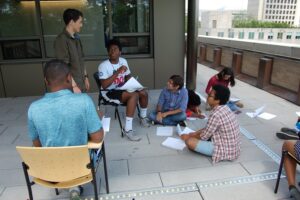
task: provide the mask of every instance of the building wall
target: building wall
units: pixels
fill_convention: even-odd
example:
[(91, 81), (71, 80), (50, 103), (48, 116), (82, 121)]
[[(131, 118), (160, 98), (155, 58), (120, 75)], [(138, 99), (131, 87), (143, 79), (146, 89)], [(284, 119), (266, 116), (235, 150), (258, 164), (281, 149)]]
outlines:
[(154, 80), (155, 78), (154, 87), (157, 88), (161, 88), (165, 86), (167, 81), (170, 76), (174, 74), (178, 74), (183, 76), (184, 70), (184, 50), (185, 46), (184, 41), (184, 21), (185, 5), (184, 1), (180, 0), (161, 0), (157, 1), (154, 1), (154, 67)]

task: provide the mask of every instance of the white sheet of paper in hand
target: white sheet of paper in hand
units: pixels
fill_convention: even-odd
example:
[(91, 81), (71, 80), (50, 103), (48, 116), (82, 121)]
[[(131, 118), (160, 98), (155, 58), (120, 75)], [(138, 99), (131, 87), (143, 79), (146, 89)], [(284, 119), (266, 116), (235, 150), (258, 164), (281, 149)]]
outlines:
[(167, 126), (165, 127), (157, 127), (156, 134), (158, 136), (172, 136), (173, 134), (173, 127)]
[(246, 116), (247, 115), (252, 118), (256, 117), (261, 114), (265, 107), (266, 106), (263, 106), (257, 109), (253, 112), (246, 112)]
[(186, 146), (184, 142), (184, 141), (181, 140), (176, 138), (170, 137), (168, 137), (162, 144), (163, 146), (178, 150), (183, 150)]
[(192, 132), (196, 132), (188, 127), (186, 127), (182, 130), (179, 124), (177, 124), (177, 127), (176, 127), (178, 135), (181, 136), (183, 134), (188, 134)]
[(127, 90), (128, 92), (132, 92), (138, 90), (142, 90), (144, 87), (133, 77), (132, 77), (122, 86), (115, 89), (122, 90)]
[(230, 101), (235, 103), (236, 102), (240, 101), (242, 99), (232, 97), (231, 96)]
[(295, 113), (298, 115), (296, 116), (300, 117), (300, 111)]
[(257, 116), (263, 119), (269, 120), (275, 118), (276, 116), (276, 115), (265, 112)]
[(109, 132), (110, 128), (110, 119), (112, 118), (107, 117), (103, 117), (101, 121), (102, 121), (103, 130), (106, 132)]

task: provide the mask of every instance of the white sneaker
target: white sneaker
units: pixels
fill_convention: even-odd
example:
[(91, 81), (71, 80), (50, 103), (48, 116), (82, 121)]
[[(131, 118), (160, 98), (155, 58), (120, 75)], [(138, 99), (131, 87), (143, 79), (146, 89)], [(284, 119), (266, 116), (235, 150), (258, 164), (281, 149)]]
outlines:
[(146, 117), (144, 118), (140, 118), (140, 124), (145, 127), (150, 127), (150, 120)]
[(142, 138), (134, 134), (133, 130), (125, 131), (124, 127), (123, 129), (122, 127), (122, 133), (126, 135), (129, 140), (134, 141), (140, 141), (141, 139)]

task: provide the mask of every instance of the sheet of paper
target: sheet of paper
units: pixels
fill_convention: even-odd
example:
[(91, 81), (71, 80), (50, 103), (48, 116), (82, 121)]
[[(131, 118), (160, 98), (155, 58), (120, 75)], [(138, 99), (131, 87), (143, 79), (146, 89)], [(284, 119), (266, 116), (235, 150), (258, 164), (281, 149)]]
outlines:
[(236, 102), (240, 101), (242, 99), (232, 97), (231, 96), (230, 101), (235, 103)]
[(187, 120), (193, 121), (198, 119), (200, 118), (192, 117), (187, 117)]
[(300, 117), (300, 111), (295, 113), (298, 115), (296, 116)]
[(158, 136), (172, 136), (173, 134), (173, 127), (167, 126), (163, 127), (157, 127), (156, 134)]
[(180, 139), (175, 138), (171, 137), (168, 137), (162, 144), (163, 146), (174, 149), (179, 150), (183, 150), (186, 146), (184, 142), (185, 141), (183, 141)]
[(260, 107), (253, 112), (246, 112), (246, 116), (247, 115), (251, 118), (252, 118), (256, 117), (261, 114), (265, 107), (266, 106), (261, 106), (263, 107)]
[(102, 119), (102, 123), (103, 129), (105, 132), (109, 132), (110, 128), (110, 119), (112, 118), (107, 117), (103, 117)]
[(178, 130), (176, 130), (179, 136), (181, 136), (183, 134), (188, 134), (192, 132), (196, 132), (188, 127), (186, 127), (182, 130), (179, 124), (178, 123), (176, 129)]
[(276, 116), (276, 115), (265, 112), (257, 116), (263, 119), (269, 120), (275, 118)]
[(144, 88), (134, 77), (132, 77), (122, 86), (115, 89), (122, 90), (133, 91), (140, 90)]

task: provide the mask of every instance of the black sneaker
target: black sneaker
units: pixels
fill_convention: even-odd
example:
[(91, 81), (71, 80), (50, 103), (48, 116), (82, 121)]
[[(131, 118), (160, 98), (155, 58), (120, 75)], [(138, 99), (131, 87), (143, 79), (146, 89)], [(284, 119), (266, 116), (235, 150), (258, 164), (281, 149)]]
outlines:
[(279, 139), (290, 140), (298, 140), (299, 138), (300, 137), (296, 134), (294, 134), (283, 132), (277, 132), (276, 135)]
[(296, 130), (294, 129), (289, 128), (285, 127), (284, 127), (280, 129), (282, 130), (280, 131), (287, 133), (298, 135)]

